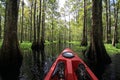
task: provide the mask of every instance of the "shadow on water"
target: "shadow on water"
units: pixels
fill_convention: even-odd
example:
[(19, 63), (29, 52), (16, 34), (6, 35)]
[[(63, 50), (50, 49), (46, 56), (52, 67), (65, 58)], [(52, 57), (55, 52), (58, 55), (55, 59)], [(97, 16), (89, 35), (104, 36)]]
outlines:
[(87, 61), (86, 63), (89, 67), (99, 80), (104, 80), (104, 78), (102, 76), (106, 68), (105, 66), (98, 64), (97, 65), (89, 64)]
[(112, 62), (111, 64), (107, 65), (104, 67), (97, 65), (99, 66), (92, 67), (90, 66), (91, 69), (95, 71), (93, 71), (95, 74), (99, 79), (100, 80), (120, 80), (120, 54), (116, 54), (111, 56)]
[[(42, 62), (40, 53), (35, 52), (31, 50), (27, 51), (27, 50), (22, 51), (24, 52), (23, 58), (24, 56), (23, 61), (23, 63), (21, 69), (20, 80), (43, 80), (43, 77), (46, 75), (43, 73), (47, 73), (52, 64), (55, 60), (57, 56), (61, 53), (61, 51), (67, 47), (70, 47), (73, 51), (75, 47), (73, 46), (75, 45), (64, 44), (66, 45), (62, 44), (57, 44), (53, 43), (55, 44), (50, 44), (45, 46), (45, 48), (46, 60), (44, 64), (45, 64), (43, 68), (41, 62), (42, 64)], [(109, 65), (103, 68), (98, 65), (98, 66), (92, 68), (96, 69), (96, 75), (100, 76), (103, 78), (100, 80), (120, 80), (120, 55), (115, 55), (111, 57), (112, 59), (112, 63)], [(78, 53), (78, 55), (82, 53), (78, 50), (74, 51)], [(83, 56), (81, 55), (79, 56), (83, 58)]]
[(111, 56), (112, 63), (108, 65), (104, 66), (104, 67), (99, 65), (95, 66), (88, 65), (94, 73), (98, 78), (100, 80), (120, 80), (120, 54), (116, 54)]
[(36, 80), (41, 80), (42, 78), (42, 74), (44, 73), (42, 73), (43, 71), (42, 67), (43, 68), (42, 64), (42, 60), (39, 59), (41, 59), (40, 56), (40, 52), (37, 52), (33, 50), (32, 52), (33, 56), (33, 65), (31, 69), (32, 72), (34, 77), (32, 77)]
[(104, 72), (103, 76), (104, 80), (120, 80), (120, 54), (116, 54), (116, 55), (111, 56), (112, 62), (110, 65), (106, 66), (105, 72)]
[(43, 78), (48, 71), (52, 64), (55, 60), (56, 58), (59, 54), (60, 52), (61, 54), (61, 51), (67, 47), (71, 47), (70, 46), (69, 44), (57, 44), (53, 43), (55, 44), (50, 44), (45, 46), (46, 62), (45, 60), (44, 67), (41, 66), (43, 66), (42, 63), (41, 54), (38, 52), (30, 50), (23, 50), (23, 63), (21, 69), (20, 80), (43, 80)]
[(23, 63), (21, 69), (20, 80), (42, 80), (43, 78), (43, 73), (44, 75), (43, 70), (41, 59), (40, 55), (41, 57), (40, 53), (30, 50), (31, 51), (24, 51), (24, 55), (23, 58), (24, 56)]

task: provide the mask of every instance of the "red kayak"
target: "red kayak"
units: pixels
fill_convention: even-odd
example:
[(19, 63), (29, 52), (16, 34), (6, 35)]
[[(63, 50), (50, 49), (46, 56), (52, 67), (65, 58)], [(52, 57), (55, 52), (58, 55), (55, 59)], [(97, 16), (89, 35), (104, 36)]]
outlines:
[(45, 80), (98, 80), (97, 78), (87, 65), (83, 62), (83, 60), (78, 57), (76, 53), (75, 53), (71, 50), (68, 48), (66, 48), (58, 57), (51, 67), (49, 71), (46, 75), (44, 79)]

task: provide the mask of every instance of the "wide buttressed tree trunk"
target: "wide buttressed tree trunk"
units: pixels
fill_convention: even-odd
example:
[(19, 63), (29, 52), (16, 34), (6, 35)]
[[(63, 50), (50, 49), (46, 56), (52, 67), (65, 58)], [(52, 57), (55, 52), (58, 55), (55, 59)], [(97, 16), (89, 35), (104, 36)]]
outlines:
[(17, 36), (17, 27), (18, 11), (18, 0), (7, 0), (6, 3), (6, 15), (5, 24), (6, 22), (4, 29), (4, 38), (2, 46), (0, 52), (0, 74), (2, 78), (2, 80), (19, 80), (18, 76), (19, 76), (21, 64), (22, 64), (22, 56), (19, 48), (19, 44)]
[(103, 39), (103, 35), (102, 20), (102, 0), (92, 0), (92, 28), (91, 35), (90, 46), (88, 50), (87, 50), (85, 55), (86, 55), (88, 62), (92, 63), (91, 64), (96, 66), (97, 65), (103, 65), (103, 66), (107, 64), (111, 63), (111, 60), (109, 56), (106, 51), (105, 47), (104, 46)]

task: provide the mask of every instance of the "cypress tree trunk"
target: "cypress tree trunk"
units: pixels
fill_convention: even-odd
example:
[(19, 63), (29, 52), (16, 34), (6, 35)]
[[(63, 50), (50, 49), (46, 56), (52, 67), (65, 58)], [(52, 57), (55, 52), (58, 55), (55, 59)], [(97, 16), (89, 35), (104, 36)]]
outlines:
[(87, 7), (86, 3), (87, 5), (86, 0), (84, 0), (84, 20), (83, 31), (83, 35), (82, 39), (81, 46), (87, 46)]
[(4, 29), (4, 38), (2, 46), (0, 52), (0, 74), (2, 78), (2, 80), (19, 80), (19, 76), (18, 78), (20, 72), (20, 68), (22, 63), (22, 56), (19, 48), (19, 44), (17, 36), (17, 24), (18, 14), (18, 10), (19, 8), (17, 2), (18, 4), (18, 0), (7, 0), (6, 15), (5, 24), (6, 22)]
[[(92, 68), (93, 66), (93, 71), (94, 69), (96, 74), (100, 79), (100, 74), (102, 74), (102, 72), (100, 72), (104, 67), (106, 64), (110, 64), (111, 62), (111, 60), (108, 54), (107, 53), (103, 43), (103, 35), (102, 31), (103, 33), (102, 20), (102, 0), (92, 0), (92, 29), (91, 33), (90, 46), (87, 51), (86, 50), (85, 56), (89, 64), (91, 64)], [(100, 68), (100, 69), (98, 68), (99, 66)]]
[(45, 9), (46, 7), (45, 0), (43, 0), (43, 4), (42, 15), (42, 27), (41, 40), (41, 49), (42, 61), (42, 66), (44, 64), (45, 58), (45, 54), (44, 50), (45, 46), (44, 44), (45, 40)]
[(34, 42), (36, 42), (36, 0), (35, 0), (34, 5)]
[(112, 44), (114, 47), (117, 42), (118, 44), (118, 29), (117, 31), (118, 28), (118, 24), (117, 26), (118, 22), (118, 17), (119, 7), (119, 3), (118, 1), (117, 6), (115, 10), (115, 1), (113, 0), (114, 8), (114, 14), (115, 24), (114, 23), (115, 30), (114, 31)]
[(30, 12), (31, 16), (29, 17), (31, 17), (30, 22), (31, 23), (30, 26), (30, 43), (32, 40), (32, 30), (33, 24), (32, 26), (33, 19), (32, 14), (33, 16), (32, 11), (33, 6), (33, 2), (32, 0), (31, 7), (31, 11)]
[(109, 2), (108, 1), (109, 5), (109, 15), (108, 13), (109, 17), (108, 16), (109, 20), (107, 21), (109, 21), (108, 32), (108, 43), (112, 43), (111, 36), (111, 5), (110, 0), (108, 0)]
[(71, 42), (71, 29), (70, 18), (70, 12), (69, 14), (69, 42)]
[(33, 16), (34, 19), (33, 20), (34, 24), (33, 22), (34, 26), (34, 39), (31, 47), (34, 52), (37, 53), (35, 52), (39, 53), (39, 49), (40, 47), (39, 42), (37, 42), (36, 36), (37, 38), (36, 33), (36, 22), (37, 24), (36, 15), (36, 6), (37, 0), (35, 0), (34, 3), (34, 18)]
[(39, 39), (37, 39), (39, 43), (40, 39), (40, 33), (41, 21), (41, 7), (42, 3), (41, 0), (40, 1), (40, 5), (39, 9), (40, 7), (39, 12), (39, 17), (37, 30), (37, 38)]
[(23, 20), (24, 16), (24, 0), (22, 0), (22, 18), (21, 31), (21, 40), (20, 41), (22, 44), (23, 40), (23, 31), (24, 33), (23, 29), (24, 19)]
[(111, 15), (110, 4), (110, 0), (107, 0), (105, 1), (106, 5), (106, 41), (107, 43), (111, 43), (112, 42), (111, 39)]
[(103, 35), (102, 31), (103, 33), (102, 20), (102, 1), (100, 0), (93, 0), (92, 9), (92, 29), (91, 33), (90, 46), (87, 54), (89, 54), (88, 59), (94, 59), (92, 61), (96, 63), (97, 65), (98, 63), (105, 64), (109, 64), (111, 61), (105, 49), (103, 42)]
[(108, 25), (109, 27), (108, 23), (109, 25), (108, 20), (108, 0), (105, 0), (106, 6), (106, 41), (108, 44)]
[(1, 13), (0, 16), (0, 40), (2, 37), (1, 38), (2, 31), (1, 20)]

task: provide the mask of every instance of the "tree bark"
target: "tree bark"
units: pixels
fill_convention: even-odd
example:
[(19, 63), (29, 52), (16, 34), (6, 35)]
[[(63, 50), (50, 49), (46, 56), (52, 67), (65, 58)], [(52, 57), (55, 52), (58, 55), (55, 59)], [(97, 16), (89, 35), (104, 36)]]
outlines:
[[(89, 64), (94, 67), (93, 69), (95, 69), (96, 66), (97, 68), (100, 67), (102, 68), (103, 67), (107, 64), (110, 64), (111, 62), (111, 60), (109, 56), (106, 51), (105, 47), (103, 43), (103, 34), (102, 19), (102, 0), (92, 0), (92, 29), (91, 33), (90, 46), (87, 51), (86, 50), (85, 56)], [(96, 69), (96, 75), (98, 76), (100, 75), (97, 75), (98, 71)]]
[(108, 13), (109, 17), (108, 16), (109, 20), (107, 21), (109, 21), (108, 32), (108, 43), (112, 43), (111, 36), (111, 4), (110, 0), (108, 0), (109, 2), (108, 1), (109, 5), (109, 15)]
[(114, 8), (114, 17), (115, 21), (114, 28), (115, 26), (113, 37), (112, 45), (115, 46), (115, 44), (119, 42), (118, 39), (118, 29), (117, 31), (118, 28), (118, 24), (117, 26), (118, 22), (118, 17), (119, 7), (119, 3), (118, 1), (117, 6), (115, 10), (115, 1), (113, 0)]
[(17, 36), (17, 28), (18, 12), (18, 8), (19, 10), (17, 2), (19, 0), (7, 0), (6, 3), (7, 4), (6, 7), (6, 15), (5, 24), (6, 22), (4, 29), (4, 38), (2, 46), (0, 52), (0, 72), (2, 79), (3, 80), (19, 80), (20, 66), (21, 68), (22, 61), (22, 57), (21, 52), (19, 48), (19, 44)]
[(39, 42), (37, 42), (36, 29), (36, 25), (37, 21), (36, 16), (37, 15), (36, 12), (36, 6), (37, 0), (35, 0), (34, 3), (34, 10), (33, 23), (34, 29), (33, 27), (34, 31), (34, 39), (31, 47), (33, 51), (37, 52), (38, 54), (40, 50), (39, 51), (40, 46)]
[(41, 40), (41, 48), (42, 60), (43, 63), (42, 64), (44, 63), (45, 59), (45, 54), (44, 50), (45, 46), (44, 44), (45, 40), (45, 9), (46, 7), (45, 0), (43, 0), (43, 4), (42, 15), (42, 27)]
[(30, 14), (31, 14), (30, 18), (31, 16), (30, 23), (31, 21), (30, 26), (30, 43), (32, 40), (32, 30), (33, 24), (32, 26), (33, 22), (32, 24), (33, 20), (33, 16), (32, 18), (33, 14), (32, 12), (33, 4), (33, 0), (31, 3), (31, 9)]
[(110, 4), (110, 0), (107, 0), (105, 1), (106, 5), (106, 41), (107, 43), (111, 43), (112, 42), (111, 39), (111, 15)]
[(34, 5), (34, 42), (36, 42), (36, 0), (35, 0)]
[(2, 29), (1, 18), (1, 13), (0, 15), (0, 40), (2, 37)]
[(86, 0), (84, 0), (84, 20), (83, 31), (83, 35), (81, 43), (81, 46), (87, 46), (87, 5)]
[[(110, 64), (111, 62), (111, 60), (109, 56), (106, 51), (105, 47), (103, 43), (103, 34), (102, 19), (102, 0), (92, 0), (92, 27), (91, 31), (92, 29), (91, 34), (90, 45), (88, 49), (85, 54), (86, 60), (87, 58), (88, 64), (90, 64), (92, 67), (92, 69), (99, 79), (102, 77), (100, 76), (103, 72), (104, 67), (106, 64)], [(101, 69), (98, 68), (100, 67)]]
[(21, 40), (20, 41), (22, 44), (23, 40), (23, 28), (24, 24), (23, 26), (24, 22), (24, 18), (23, 20), (24, 16), (24, 0), (22, 0), (22, 18), (21, 31)]
[(106, 6), (106, 41), (108, 44), (108, 25), (109, 27), (108, 18), (108, 0), (105, 0)]
[(70, 17), (70, 12), (69, 14), (69, 42), (71, 42), (71, 28)]
[(41, 21), (41, 7), (42, 3), (41, 0), (40, 1), (40, 6), (39, 13), (39, 17), (38, 28), (37, 33), (38, 37), (37, 35), (38, 41), (39, 43), (40, 39), (40, 33)]

